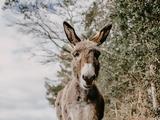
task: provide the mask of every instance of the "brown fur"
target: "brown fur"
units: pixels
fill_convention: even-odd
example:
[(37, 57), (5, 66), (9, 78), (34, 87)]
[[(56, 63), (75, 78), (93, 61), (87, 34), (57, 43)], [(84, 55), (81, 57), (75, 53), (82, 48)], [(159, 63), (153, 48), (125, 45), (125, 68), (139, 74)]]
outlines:
[(85, 89), (81, 87), (80, 82), (81, 70), (84, 66), (84, 64), (88, 63), (92, 64), (94, 69), (95, 75), (95, 80), (98, 76), (99, 70), (100, 67), (98, 59), (99, 53), (100, 53), (98, 48), (96, 46), (102, 44), (108, 35), (109, 33), (111, 26), (109, 26), (110, 28), (106, 27), (103, 28), (100, 33), (99, 36), (94, 37), (94, 42), (88, 40), (84, 41), (80, 41), (73, 28), (68, 23), (64, 22), (64, 29), (67, 36), (67, 37), (71, 43), (75, 45), (73, 50), (72, 53), (73, 57), (72, 64), (72, 80), (66, 85), (64, 89), (61, 90), (58, 94), (55, 104), (58, 119), (61, 120), (102, 120), (104, 112), (104, 100), (98, 89), (94, 83), (94, 80), (86, 80), (86, 82), (89, 87), (88, 89)]
[(66, 86), (58, 95), (56, 102), (56, 107), (58, 118), (60, 120), (100, 120), (103, 118), (104, 108), (104, 101), (102, 96), (95, 85), (92, 86), (89, 91), (86, 91), (82, 89), (76, 81), (72, 80)]

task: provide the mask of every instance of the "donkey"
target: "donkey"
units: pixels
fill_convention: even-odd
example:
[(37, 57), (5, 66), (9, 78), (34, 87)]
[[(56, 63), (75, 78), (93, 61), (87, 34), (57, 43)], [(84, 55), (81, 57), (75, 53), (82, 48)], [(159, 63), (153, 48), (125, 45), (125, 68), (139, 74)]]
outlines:
[(97, 79), (99, 72), (100, 66), (99, 61), (98, 59), (100, 55), (100, 51), (97, 47), (102, 44), (106, 39), (109, 33), (112, 26), (113, 25), (108, 25), (104, 27), (101, 31), (90, 39), (88, 40), (84, 40), (82, 41), (76, 34), (74, 29), (71, 25), (66, 22), (63, 23), (65, 33), (68, 39), (73, 46), (73, 49), (71, 53), (73, 57), (72, 64), (72, 80), (68, 82), (68, 83), (58, 94), (55, 104), (57, 116), (59, 120), (102, 120), (102, 119), (104, 115), (104, 101), (103, 97), (99, 91), (95, 84), (95, 80)]

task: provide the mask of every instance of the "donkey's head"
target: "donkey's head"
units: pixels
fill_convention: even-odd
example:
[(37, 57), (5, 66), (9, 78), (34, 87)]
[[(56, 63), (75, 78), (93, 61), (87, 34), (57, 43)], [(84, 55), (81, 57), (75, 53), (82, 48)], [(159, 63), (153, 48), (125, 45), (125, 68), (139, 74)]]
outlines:
[(76, 77), (82, 88), (87, 89), (91, 87), (94, 83), (93, 81), (96, 80), (96, 79), (98, 75), (100, 66), (99, 61), (98, 59), (100, 55), (100, 51), (98, 48), (98, 46), (102, 44), (106, 39), (109, 33), (112, 26), (112, 25), (105, 26), (102, 30), (89, 40), (85, 40), (81, 41), (81, 39), (77, 36), (73, 27), (66, 22), (63, 23), (64, 27), (64, 30), (68, 39), (70, 42), (74, 47), (72, 51), (73, 61), (72, 60), (73, 73), (75, 77)]

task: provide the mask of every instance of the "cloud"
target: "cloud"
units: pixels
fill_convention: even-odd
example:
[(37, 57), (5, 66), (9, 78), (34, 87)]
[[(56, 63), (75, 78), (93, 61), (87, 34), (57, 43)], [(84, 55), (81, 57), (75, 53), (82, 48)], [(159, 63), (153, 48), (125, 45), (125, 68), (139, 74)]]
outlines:
[(24, 109), (25, 110), (21, 109), (17, 109), (11, 110), (13, 109), (6, 111), (0, 111), (1, 114), (0, 117), (1, 120), (55, 120), (56, 118), (51, 116), (52, 112), (55, 112), (53, 111), (52, 110), (47, 108), (48, 109), (26, 109), (28, 110)]
[(0, 10), (0, 49), (1, 47), (0, 54), (0, 120), (56, 120), (55, 113), (54, 109), (50, 107), (48, 102), (45, 97), (45, 94), (46, 90), (44, 86), (44, 77), (48, 76), (51, 78), (55, 78), (56, 80), (56, 69), (58, 69), (58, 64), (54, 63), (55, 64), (49, 64), (45, 66), (42, 65), (36, 62), (38, 61), (34, 59), (29, 59), (29, 55), (21, 52), (14, 52), (17, 51), (22, 51), (26, 47), (32, 47), (33, 45), (32, 38), (18, 33), (15, 28), (7, 28), (5, 19), (3, 19), (3, 12), (4, 11)]

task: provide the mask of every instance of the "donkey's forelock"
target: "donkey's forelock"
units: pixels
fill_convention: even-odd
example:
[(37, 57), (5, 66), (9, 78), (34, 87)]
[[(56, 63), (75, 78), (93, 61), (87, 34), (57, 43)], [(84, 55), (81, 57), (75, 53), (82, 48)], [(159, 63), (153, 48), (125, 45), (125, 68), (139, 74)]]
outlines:
[(87, 38), (87, 40), (82, 40), (84, 41), (79, 42), (73, 47), (73, 51), (79, 49), (79, 50), (88, 49), (95, 49), (99, 50), (99, 48), (95, 42), (91, 41), (90, 42)]

